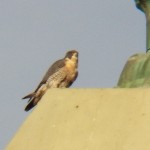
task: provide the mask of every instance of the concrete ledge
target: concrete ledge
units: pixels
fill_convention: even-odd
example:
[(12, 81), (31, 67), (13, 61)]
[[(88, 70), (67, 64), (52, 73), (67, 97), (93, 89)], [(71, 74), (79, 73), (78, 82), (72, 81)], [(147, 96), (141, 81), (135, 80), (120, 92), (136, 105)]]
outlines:
[(7, 150), (150, 150), (150, 89), (50, 89), (45, 95), (34, 110), (31, 113), (20, 129), (10, 143), (7, 148)]

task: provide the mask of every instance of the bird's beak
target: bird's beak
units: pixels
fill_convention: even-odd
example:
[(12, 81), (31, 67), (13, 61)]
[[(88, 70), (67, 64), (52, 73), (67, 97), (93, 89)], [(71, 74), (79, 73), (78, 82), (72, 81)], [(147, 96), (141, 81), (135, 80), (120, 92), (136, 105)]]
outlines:
[(74, 56), (77, 57), (78, 57), (78, 53), (74, 53)]

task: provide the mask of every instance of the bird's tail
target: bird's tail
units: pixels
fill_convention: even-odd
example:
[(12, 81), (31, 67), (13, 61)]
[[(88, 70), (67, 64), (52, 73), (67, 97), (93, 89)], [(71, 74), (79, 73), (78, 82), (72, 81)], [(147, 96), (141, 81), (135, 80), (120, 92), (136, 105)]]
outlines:
[(31, 93), (22, 98), (23, 99), (31, 98), (35, 96), (35, 92), (34, 92), (32, 93)]
[(29, 98), (27, 106), (25, 107), (25, 111), (29, 111), (31, 109), (36, 105), (37, 105), (37, 104), (43, 95), (45, 93), (41, 93), (38, 95), (35, 93), (37, 92), (32, 92), (34, 93), (29, 94), (21, 99), (24, 99)]
[(27, 111), (29, 111), (31, 109), (37, 104), (36, 99), (37, 98), (33, 98), (27, 105), (24, 110)]

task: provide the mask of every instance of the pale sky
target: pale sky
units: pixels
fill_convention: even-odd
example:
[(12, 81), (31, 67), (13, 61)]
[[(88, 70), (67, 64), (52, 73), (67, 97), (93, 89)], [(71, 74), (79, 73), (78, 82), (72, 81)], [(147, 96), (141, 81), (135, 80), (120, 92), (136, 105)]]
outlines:
[(136, 53), (145, 52), (145, 15), (135, 7), (134, 1), (122, 0), (107, 0), (103, 1), (97, 0), (45, 0), (1, 0), (0, 5), (0, 66), (1, 70), (0, 79), (1, 86), (0, 115), (0, 149), (3, 149), (7, 145), (26, 118), (31, 112), (27, 113), (23, 111), (28, 101), (22, 101), (21, 98), (34, 90), (51, 64), (58, 59), (63, 58), (67, 50), (75, 49), (79, 51), (79, 75), (77, 81), (73, 84), (72, 88), (106, 88), (116, 86), (120, 74), (125, 63), (130, 56)]

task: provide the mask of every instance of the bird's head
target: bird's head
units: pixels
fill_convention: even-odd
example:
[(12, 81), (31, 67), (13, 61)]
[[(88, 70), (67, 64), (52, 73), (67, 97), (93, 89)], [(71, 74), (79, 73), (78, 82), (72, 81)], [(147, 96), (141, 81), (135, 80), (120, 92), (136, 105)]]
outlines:
[(74, 50), (71, 50), (67, 52), (65, 58), (73, 59), (71, 58), (75, 57), (78, 58), (78, 51)]
[(78, 51), (74, 50), (70, 50), (72, 51), (68, 51), (66, 54), (65, 59), (66, 64), (70, 66), (71, 65), (78, 66)]

